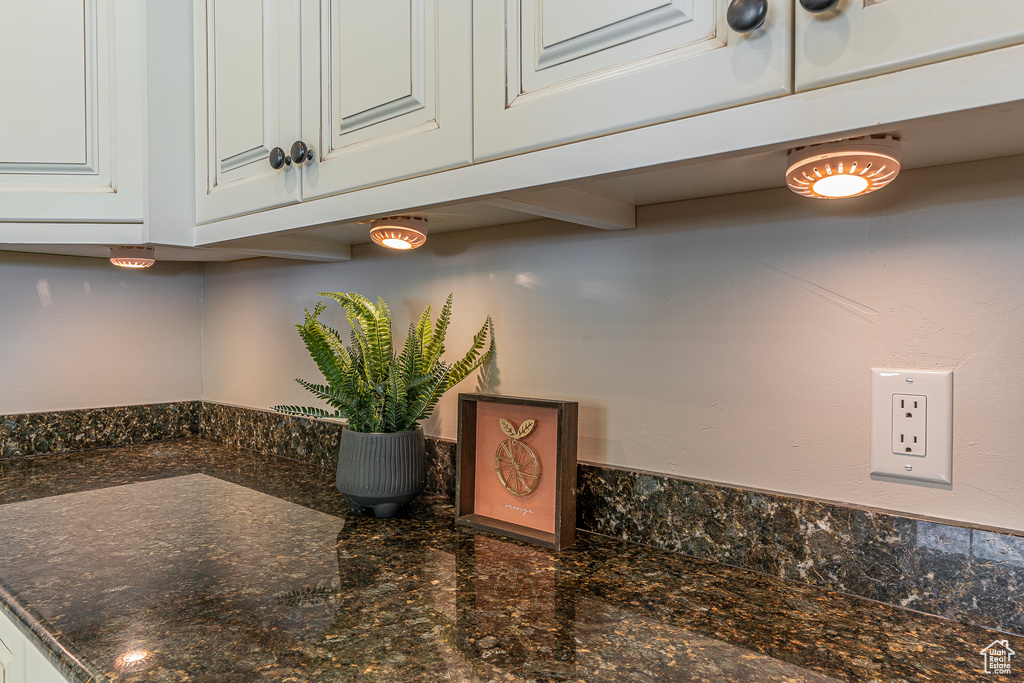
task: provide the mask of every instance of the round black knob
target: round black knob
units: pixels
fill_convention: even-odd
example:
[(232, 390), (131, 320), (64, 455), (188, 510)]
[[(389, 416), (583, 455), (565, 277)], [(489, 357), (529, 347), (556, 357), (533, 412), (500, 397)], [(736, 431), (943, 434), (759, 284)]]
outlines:
[(818, 13), (826, 11), (832, 8), (838, 4), (840, 0), (800, 0), (800, 3), (805, 10), (814, 13)]
[(731, 0), (727, 10), (727, 22), (731, 29), (739, 33), (749, 33), (761, 27), (766, 19), (768, 8), (768, 0)]
[(313, 157), (313, 150), (306, 145), (303, 141), (300, 140), (293, 143), (290, 150), (291, 154), (291, 158), (298, 166), (308, 161), (311, 161)]
[(279, 147), (274, 147), (269, 154), (269, 162), (272, 168), (276, 170), (280, 169), (284, 166), (289, 166), (291, 163), (291, 158), (285, 155), (283, 149)]

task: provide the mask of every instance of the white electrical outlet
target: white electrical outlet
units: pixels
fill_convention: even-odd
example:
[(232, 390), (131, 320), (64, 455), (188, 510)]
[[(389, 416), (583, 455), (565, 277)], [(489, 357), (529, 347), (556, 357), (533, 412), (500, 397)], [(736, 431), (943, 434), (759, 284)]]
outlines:
[(883, 369), (873, 368), (871, 378), (871, 473), (880, 475), (940, 483), (951, 484), (952, 472), (952, 412), (953, 380), (951, 371), (928, 371)]
[(923, 395), (896, 394), (892, 395), (892, 454), (910, 454), (920, 456), (926, 456), (927, 421), (927, 397)]

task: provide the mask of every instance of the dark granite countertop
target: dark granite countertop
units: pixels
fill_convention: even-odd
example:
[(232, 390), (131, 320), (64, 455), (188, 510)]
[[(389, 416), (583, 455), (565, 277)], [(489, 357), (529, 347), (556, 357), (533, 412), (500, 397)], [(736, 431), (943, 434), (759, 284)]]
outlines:
[[(387, 521), (347, 512), (327, 470), (201, 440), (183, 440), (0, 463), (0, 608), (46, 647), (53, 660), (74, 680), (255, 682), (260, 681), (732, 681), (766, 682), (1015, 680), (983, 673), (980, 651), (998, 638), (1024, 656), (1024, 639), (582, 532), (574, 547), (559, 554), (453, 525), (453, 508), (437, 497), (422, 496), (406, 516)], [(138, 669), (117, 669), (114, 661), (131, 650), (150, 653)]]

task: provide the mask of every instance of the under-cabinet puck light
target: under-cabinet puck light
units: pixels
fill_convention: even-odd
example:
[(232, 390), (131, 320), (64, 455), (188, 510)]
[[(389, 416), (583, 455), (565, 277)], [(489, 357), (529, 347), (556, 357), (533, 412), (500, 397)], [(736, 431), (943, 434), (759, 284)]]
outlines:
[(791, 150), (788, 156), (787, 185), (794, 192), (803, 196), (821, 199), (831, 199), (851, 197), (873, 192), (889, 184), (898, 175), (901, 165), (901, 147), (900, 138), (890, 135), (873, 135), (845, 140), (801, 147)]
[(421, 246), (425, 243), (427, 234), (427, 218), (412, 216), (394, 216), (374, 220), (371, 224), (370, 236), (373, 242), (389, 248), (403, 250), (414, 249)]
[(145, 246), (123, 246), (110, 248), (110, 262), (115, 265), (124, 268), (147, 268), (151, 266), (155, 263), (154, 254), (154, 248)]

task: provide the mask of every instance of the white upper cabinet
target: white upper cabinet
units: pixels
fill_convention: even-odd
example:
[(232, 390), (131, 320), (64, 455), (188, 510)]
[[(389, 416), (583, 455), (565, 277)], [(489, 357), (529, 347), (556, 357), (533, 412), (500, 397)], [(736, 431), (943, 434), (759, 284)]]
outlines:
[[(786, 149), (811, 141), (865, 132), (899, 132), (912, 164), (945, 163), (1024, 150), (1024, 138), (1011, 109), (1024, 100), (1024, 0), (839, 0), (835, 8), (813, 15), (802, 6), (815, 0), (764, 0), (766, 22), (747, 34), (728, 28), (728, 8), (763, 7), (737, 0), (191, 0), (0, 0), (0, 163), (0, 243), (214, 245), (395, 213), (434, 210), (469, 201), (489, 221), (495, 205), (527, 215), (558, 215), (593, 225), (593, 202), (579, 197), (604, 193), (624, 216), (634, 205), (770, 186)], [(632, 189), (628, 177), (674, 170), (699, 175), (699, 182), (655, 195)], [(957, 127), (946, 115), (984, 110), (986, 119)], [(293, 234), (286, 253), (319, 253), (302, 239)], [(742, 172), (714, 176), (715, 164), (728, 158)], [(617, 187), (571, 187), (602, 175)], [(263, 243), (243, 245), (264, 254), (281, 247)], [(938, 136), (931, 124), (951, 126), (952, 135)], [(302, 163), (284, 163), (305, 145)]]
[(37, 0), (30, 2), (9, 1), (0, 3), (0, 25), (6, 28), (0, 48), (0, 222), (141, 222), (143, 218), (143, 167), (145, 155), (144, 63), (142, 3), (116, 0)]
[(731, 31), (726, 23), (727, 0), (487, 0), (474, 5), (475, 157), (478, 161), (571, 142), (790, 93), (792, 0), (770, 0), (765, 26), (745, 36)]
[(252, 0), (195, 0), (194, 21), (196, 124), (196, 215), (199, 223), (275, 207), (300, 200), (300, 181), (295, 168), (290, 165), (275, 170), (268, 159), (275, 146), (287, 151), (299, 137), (300, 85), (298, 75), (298, 6), (292, 1), (257, 2)]
[(1020, 0), (977, 0), (971, 3), (960, 0), (842, 0), (832, 9), (816, 15), (805, 10), (796, 0), (796, 88), (802, 90), (831, 85), (1024, 42), (1024, 3)]
[[(469, 0), (283, 0), (268, 3), (249, 0), (195, 0), (197, 223), (203, 223), (442, 170), (470, 163), (471, 33)], [(311, 160), (274, 169), (271, 164), (273, 148), (280, 147), (291, 162), (293, 144), (300, 141), (313, 151)]]
[(469, 0), (378, 0), (358, 3), (350, 0), (321, 0), (319, 15), (307, 11), (314, 3), (303, 4), (303, 133), (306, 144), (315, 144), (318, 163), (303, 167), (303, 198), (314, 198), (469, 164), (472, 155), (469, 136), (471, 23)]

